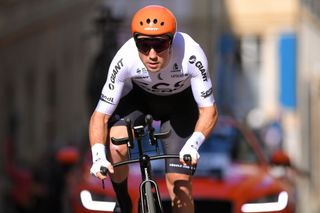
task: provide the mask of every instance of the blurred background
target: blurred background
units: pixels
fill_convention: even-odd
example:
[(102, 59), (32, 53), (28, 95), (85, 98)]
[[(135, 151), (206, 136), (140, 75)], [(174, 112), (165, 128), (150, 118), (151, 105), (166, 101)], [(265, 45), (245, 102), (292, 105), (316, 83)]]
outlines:
[[(37, 212), (36, 208), (58, 209), (64, 195), (63, 191), (69, 171), (73, 169), (69, 161), (81, 161), (82, 156), (89, 147), (87, 131), (89, 117), (94, 109), (106, 76), (106, 71), (113, 56), (117, 50), (130, 36), (130, 23), (132, 15), (141, 7), (148, 4), (160, 4), (168, 7), (175, 13), (178, 23), (178, 30), (189, 33), (203, 48), (207, 55), (215, 90), (215, 97), (221, 114), (229, 114), (250, 126), (259, 136), (262, 142), (271, 150), (281, 146), (289, 155), (293, 164), (301, 173), (297, 181), (299, 192), (298, 212), (320, 212), (320, 145), (319, 141), (320, 111), (320, 1), (314, 0), (166, 0), (159, 1), (145, 0), (60, 0), (56, 1), (44, 0), (19, 1), (15, 0), (0, 0), (0, 153), (0, 212)], [(71, 154), (74, 149), (80, 151), (80, 156), (75, 155), (63, 156), (57, 155), (57, 151), (65, 147)]]

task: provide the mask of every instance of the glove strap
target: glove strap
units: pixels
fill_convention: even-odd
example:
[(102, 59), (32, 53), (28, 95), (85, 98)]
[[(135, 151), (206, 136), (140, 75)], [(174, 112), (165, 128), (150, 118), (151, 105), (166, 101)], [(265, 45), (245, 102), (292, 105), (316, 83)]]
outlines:
[(95, 143), (91, 148), (92, 153), (92, 157), (93, 163), (94, 163), (101, 160), (106, 160), (105, 145), (101, 143)]
[(193, 148), (197, 150), (198, 152), (198, 150), (202, 144), (205, 140), (205, 136), (200, 132), (194, 132), (188, 140), (187, 143), (189, 145)]

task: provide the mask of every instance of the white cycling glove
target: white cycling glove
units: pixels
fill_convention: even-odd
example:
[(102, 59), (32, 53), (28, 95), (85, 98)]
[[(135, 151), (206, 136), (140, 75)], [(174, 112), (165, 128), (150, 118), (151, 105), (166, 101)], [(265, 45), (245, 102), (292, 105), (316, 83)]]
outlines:
[(198, 150), (202, 144), (205, 140), (205, 136), (200, 132), (194, 132), (191, 136), (187, 141), (181, 150), (179, 154), (180, 159), (183, 159), (183, 156), (187, 154), (191, 155), (193, 161), (194, 159), (196, 163), (200, 157), (200, 155), (198, 152)]
[(93, 164), (90, 170), (90, 173), (95, 176), (97, 177), (97, 173), (100, 172), (101, 165), (102, 166), (109, 168), (111, 164), (106, 158), (105, 147), (106, 146), (100, 143), (96, 143), (91, 147)]

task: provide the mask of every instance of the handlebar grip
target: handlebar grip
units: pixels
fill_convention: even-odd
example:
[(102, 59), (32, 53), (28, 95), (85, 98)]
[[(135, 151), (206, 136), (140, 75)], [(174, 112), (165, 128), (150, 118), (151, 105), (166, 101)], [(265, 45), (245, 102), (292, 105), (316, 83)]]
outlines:
[(191, 177), (193, 175), (195, 171), (195, 167), (193, 165), (192, 167), (191, 161), (192, 163), (192, 158), (190, 154), (185, 154), (183, 157), (184, 162), (189, 166), (190, 174)]
[(102, 166), (100, 168), (100, 173), (105, 176), (107, 176), (108, 170), (106, 167)]
[(190, 154), (185, 154), (183, 157), (184, 162), (188, 164), (190, 164), (192, 162), (192, 158)]

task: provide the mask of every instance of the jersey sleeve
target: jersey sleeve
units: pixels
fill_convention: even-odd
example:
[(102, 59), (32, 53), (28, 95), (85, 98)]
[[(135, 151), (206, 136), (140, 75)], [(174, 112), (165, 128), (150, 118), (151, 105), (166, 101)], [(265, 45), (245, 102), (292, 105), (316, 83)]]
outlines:
[(213, 86), (211, 81), (210, 74), (208, 71), (208, 63), (207, 58), (204, 52), (200, 46), (196, 45), (194, 48), (195, 51), (192, 53), (194, 54), (189, 57), (189, 68), (191, 71), (191, 86), (194, 98), (197, 103), (199, 107), (203, 107), (212, 106), (215, 102), (213, 94)]
[(121, 54), (117, 53), (115, 57), (113, 59), (109, 67), (107, 78), (107, 79), (102, 90), (102, 92), (99, 100), (95, 110), (99, 112), (104, 113), (110, 115), (112, 114), (117, 106), (122, 95), (126, 79), (126, 71), (127, 69), (125, 65), (124, 60)]

